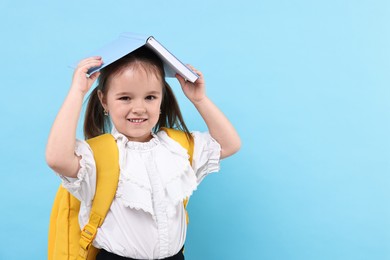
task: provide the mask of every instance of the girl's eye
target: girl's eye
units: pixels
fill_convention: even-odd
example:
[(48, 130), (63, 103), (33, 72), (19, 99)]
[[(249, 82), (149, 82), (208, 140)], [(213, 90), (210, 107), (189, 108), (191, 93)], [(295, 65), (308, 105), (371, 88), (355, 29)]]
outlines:
[(119, 100), (128, 101), (130, 100), (130, 97), (126, 96), (122, 96), (124, 97), (120, 97)]
[(149, 95), (151, 96), (147, 96), (146, 99), (148, 100), (152, 100), (156, 99), (156, 96), (155, 96)]

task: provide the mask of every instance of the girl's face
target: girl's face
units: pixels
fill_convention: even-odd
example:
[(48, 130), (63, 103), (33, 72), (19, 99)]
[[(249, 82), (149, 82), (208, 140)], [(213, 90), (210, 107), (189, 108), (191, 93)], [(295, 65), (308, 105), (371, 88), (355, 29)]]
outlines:
[(162, 90), (162, 80), (152, 73), (147, 74), (144, 69), (136, 68), (125, 68), (122, 72), (109, 79), (107, 83), (107, 91), (106, 95), (99, 91), (99, 98), (106, 111), (108, 111), (112, 121), (116, 129), (127, 137), (129, 141), (133, 141), (144, 142), (149, 141), (152, 137), (151, 132), (153, 128), (158, 122), (160, 113), (160, 107), (163, 95)]

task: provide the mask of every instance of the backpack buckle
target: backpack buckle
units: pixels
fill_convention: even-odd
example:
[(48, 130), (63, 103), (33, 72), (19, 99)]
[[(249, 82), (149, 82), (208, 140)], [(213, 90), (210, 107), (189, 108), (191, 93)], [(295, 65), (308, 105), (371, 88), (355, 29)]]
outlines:
[(92, 243), (97, 233), (97, 227), (88, 223), (89, 224), (85, 225), (81, 232), (80, 239), (79, 243), (80, 247), (79, 255), (77, 259), (87, 259), (88, 253)]
[(85, 225), (81, 233), (81, 238), (86, 242), (89, 244), (92, 242), (96, 235), (97, 231), (97, 227), (96, 227), (92, 225), (89, 224)]

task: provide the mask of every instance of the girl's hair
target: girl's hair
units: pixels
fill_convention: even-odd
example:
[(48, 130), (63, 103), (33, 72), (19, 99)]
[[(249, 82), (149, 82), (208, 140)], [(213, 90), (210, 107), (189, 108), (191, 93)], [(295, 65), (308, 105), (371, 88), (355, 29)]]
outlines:
[(102, 91), (105, 97), (107, 94), (109, 80), (122, 72), (126, 69), (143, 69), (147, 74), (152, 73), (162, 82), (163, 96), (161, 106), (161, 113), (158, 121), (153, 130), (156, 133), (163, 127), (179, 129), (185, 132), (189, 140), (191, 136), (182, 116), (178, 103), (172, 90), (168, 83), (165, 80), (165, 75), (163, 63), (157, 55), (146, 47), (142, 47), (125, 56), (111, 64), (101, 70), (101, 73), (98, 79), (98, 85), (90, 94), (86, 110), (84, 125), (84, 131), (85, 139), (87, 139), (106, 133), (110, 132), (112, 126), (109, 117), (104, 115), (104, 109), (102, 106), (98, 97), (98, 90)]

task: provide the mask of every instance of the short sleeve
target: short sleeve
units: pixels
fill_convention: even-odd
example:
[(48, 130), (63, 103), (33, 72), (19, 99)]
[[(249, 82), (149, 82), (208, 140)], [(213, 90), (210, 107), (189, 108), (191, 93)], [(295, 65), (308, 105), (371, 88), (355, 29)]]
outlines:
[(200, 132), (192, 132), (192, 136), (194, 137), (194, 147), (193, 156), (192, 167), (196, 175), (198, 184), (202, 181), (204, 177), (213, 172), (218, 172), (220, 168), (220, 158), (221, 148), (218, 142), (207, 132), (202, 133)]
[(89, 205), (93, 198), (95, 192), (96, 184), (96, 167), (92, 151), (89, 145), (84, 141), (76, 140), (75, 155), (81, 156), (79, 172), (77, 174), (77, 178), (73, 178), (67, 177), (60, 175), (62, 179), (62, 186), (66, 189), (74, 196), (79, 200)]

